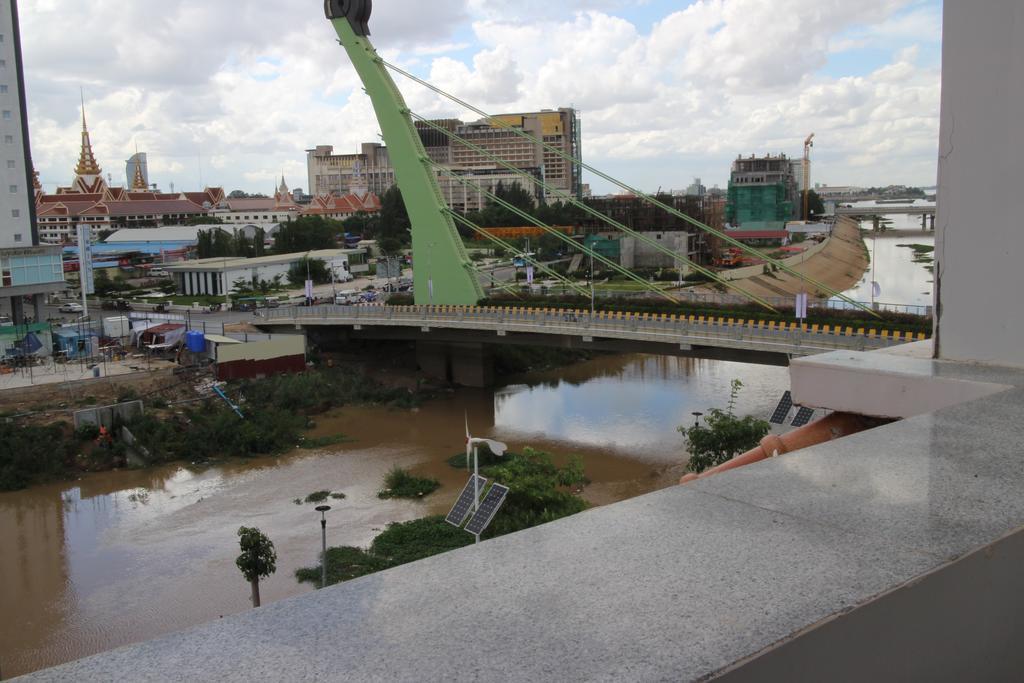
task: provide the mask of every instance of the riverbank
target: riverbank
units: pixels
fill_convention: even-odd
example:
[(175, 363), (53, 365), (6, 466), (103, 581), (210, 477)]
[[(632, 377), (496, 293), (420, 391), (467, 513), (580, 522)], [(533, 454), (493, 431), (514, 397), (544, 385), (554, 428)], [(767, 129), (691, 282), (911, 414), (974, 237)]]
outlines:
[[(830, 298), (827, 293), (818, 291), (814, 285), (807, 282), (806, 278), (812, 278), (836, 292), (843, 292), (852, 288), (861, 280), (869, 265), (869, 258), (863, 246), (863, 241), (859, 225), (851, 219), (842, 217), (837, 220), (832, 233), (824, 247), (809, 256), (803, 261), (790, 266), (796, 275), (780, 271), (733, 279), (751, 294), (766, 298), (789, 297), (804, 291), (817, 298)], [(711, 288), (704, 286), (697, 290), (707, 293), (714, 292)]]
[[(588, 483), (580, 496), (593, 506), (624, 500), (678, 483), (685, 444), (676, 427), (693, 422), (692, 412), (726, 405), (730, 380), (741, 377), (746, 385), (736, 409), (743, 414), (769, 415), (786, 385), (786, 369), (684, 358), (645, 356), (600, 356), (562, 368), (512, 377), (496, 389), (443, 388), (436, 397), (406, 411), (352, 404), (317, 415), (306, 441), (343, 433), (347, 440), (323, 448), (294, 450), (280, 457), (234, 458), (196, 465), (178, 462), (141, 469), (93, 473), (0, 495), (0, 575), (8, 578), (0, 595), (0, 613), (32, 616), (0, 623), (0, 668), (10, 676), (185, 628), (249, 609), (249, 586), (236, 567), (239, 525), (259, 527), (274, 543), (278, 553), (277, 572), (260, 584), (264, 605), (314, 589), (295, 580), (295, 570), (317, 565), (320, 549), (320, 516), (313, 503), (294, 504), (316, 490), (344, 493), (345, 499), (327, 499), (327, 545), (366, 548), (391, 524), (447, 513), (469, 476), (465, 469), (448, 464), (454, 454), (465, 451), (465, 419), (474, 435), (502, 440), (516, 453), (530, 447), (552, 453), (560, 466), (573, 454), (582, 457)], [(386, 472), (395, 466), (442, 482), (439, 490), (418, 500), (378, 498)], [(404, 376), (398, 358), (389, 353), (373, 361), (391, 368), (388, 381)]]

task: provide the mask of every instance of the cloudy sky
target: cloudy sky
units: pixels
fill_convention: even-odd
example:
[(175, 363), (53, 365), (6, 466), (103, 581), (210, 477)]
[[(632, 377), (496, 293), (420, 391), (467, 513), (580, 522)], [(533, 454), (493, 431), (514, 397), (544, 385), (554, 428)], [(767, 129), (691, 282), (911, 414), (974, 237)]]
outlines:
[[(731, 160), (739, 154), (784, 152), (797, 157), (807, 133), (816, 132), (813, 181), (831, 184), (935, 184), (937, 149), (941, 21), (940, 0), (516, 0), (376, 0), (371, 24), (372, 40), (384, 57), (491, 113), (575, 106), (582, 112), (584, 156), (589, 163), (644, 190), (684, 188), (698, 175), (708, 185), (726, 185)], [(26, 0), (20, 4), (34, 161), (48, 190), (71, 181), (79, 147), (80, 116), (79, 91), (82, 87), (97, 160), (117, 185), (125, 182), (124, 160), (137, 148), (149, 154), (151, 179), (163, 188), (194, 189), (204, 184), (268, 193), (283, 172), (292, 187), (306, 187), (305, 150), (320, 143), (355, 152), (360, 142), (378, 140), (379, 130), (370, 105), (317, 0), (164, 0), (157, 2)], [(412, 109), (424, 116), (476, 118), (408, 81), (398, 81)], [(597, 193), (613, 189), (605, 182), (585, 177)]]

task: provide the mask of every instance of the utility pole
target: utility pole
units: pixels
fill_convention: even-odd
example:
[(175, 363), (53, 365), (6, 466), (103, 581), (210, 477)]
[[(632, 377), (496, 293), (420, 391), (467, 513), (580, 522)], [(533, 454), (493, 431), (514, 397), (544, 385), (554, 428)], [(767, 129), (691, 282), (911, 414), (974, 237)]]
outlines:
[(594, 276), (593, 253), (592, 247), (589, 251), (589, 268), (590, 272), (589, 276), (590, 282), (590, 316), (592, 322), (595, 315), (595, 291)]

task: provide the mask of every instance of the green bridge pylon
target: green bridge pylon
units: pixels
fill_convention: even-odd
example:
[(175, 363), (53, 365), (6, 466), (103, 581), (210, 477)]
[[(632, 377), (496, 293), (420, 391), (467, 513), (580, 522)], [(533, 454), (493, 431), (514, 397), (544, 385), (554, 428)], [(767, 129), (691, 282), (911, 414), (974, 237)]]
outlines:
[(450, 216), (436, 177), (404, 99), (368, 38), (371, 0), (327, 0), (325, 11), (370, 97), (411, 222), (414, 263), (414, 294), (416, 304), (475, 305), (484, 295), (464, 245)]

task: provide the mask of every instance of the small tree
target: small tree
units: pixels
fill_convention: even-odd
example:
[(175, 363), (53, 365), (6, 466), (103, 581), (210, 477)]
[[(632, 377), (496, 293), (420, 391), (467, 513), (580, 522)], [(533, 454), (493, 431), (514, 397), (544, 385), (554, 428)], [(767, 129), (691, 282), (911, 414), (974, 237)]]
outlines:
[(770, 425), (765, 421), (749, 416), (738, 418), (733, 414), (738, 394), (743, 385), (740, 380), (733, 380), (731, 384), (730, 398), (726, 410), (711, 409), (705, 419), (706, 425), (696, 424), (690, 427), (681, 426), (677, 429), (685, 436), (690, 456), (687, 469), (698, 473), (722, 463), (741, 453), (754, 447), (770, 430)]
[(236, 559), (236, 564), (245, 578), (251, 583), (253, 607), (260, 607), (259, 579), (267, 577), (276, 572), (276, 554), (272, 541), (257, 528), (249, 528), (244, 526), (239, 528), (238, 532), (240, 548), (242, 552)]

